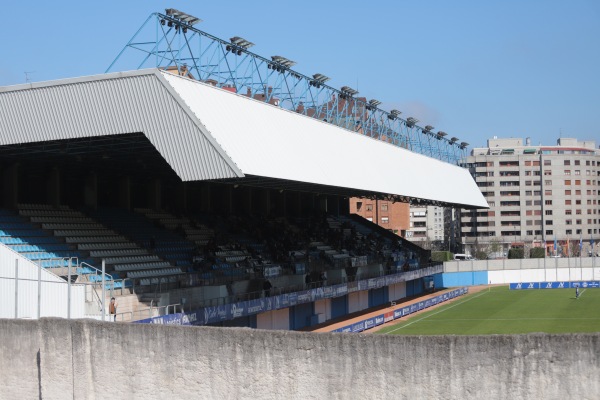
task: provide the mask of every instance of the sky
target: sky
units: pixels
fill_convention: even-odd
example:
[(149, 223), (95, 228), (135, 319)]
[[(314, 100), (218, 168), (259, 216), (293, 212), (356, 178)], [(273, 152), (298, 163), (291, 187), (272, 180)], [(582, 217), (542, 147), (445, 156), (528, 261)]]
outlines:
[(224, 39), (241, 36), (255, 43), (252, 51), (267, 58), (276, 53), (299, 63), (293, 69), (306, 75), (320, 72), (332, 78), (328, 85), (338, 88), (345, 85), (358, 89), (359, 95), (380, 100), (384, 110), (398, 109), (420, 120), (420, 126), (431, 125), (469, 143), (471, 148), (485, 146), (489, 137), (531, 138), (532, 144), (554, 145), (560, 136), (600, 142), (600, 0), (508, 0), (500, 1), (454, 0), (386, 0), (369, 2), (352, 0), (304, 1), (231, 0), (227, 2), (136, 0), (125, 1), (107, 0), (97, 2), (32, 0), (4, 4), (0, 35), (0, 86), (96, 74), (103, 73), (128, 41), (152, 12), (175, 8), (203, 19), (199, 29)]

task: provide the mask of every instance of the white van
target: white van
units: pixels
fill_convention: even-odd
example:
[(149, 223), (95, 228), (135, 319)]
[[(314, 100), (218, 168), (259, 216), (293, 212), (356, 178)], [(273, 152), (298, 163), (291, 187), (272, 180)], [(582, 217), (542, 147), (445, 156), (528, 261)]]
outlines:
[(454, 260), (458, 261), (467, 260), (474, 260), (472, 256), (471, 255), (463, 254), (455, 254), (454, 256)]

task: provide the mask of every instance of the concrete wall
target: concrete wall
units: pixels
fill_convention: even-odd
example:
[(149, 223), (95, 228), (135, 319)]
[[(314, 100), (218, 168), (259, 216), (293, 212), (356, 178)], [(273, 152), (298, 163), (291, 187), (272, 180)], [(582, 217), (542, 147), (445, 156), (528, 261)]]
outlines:
[(363, 398), (392, 399), (454, 399), (485, 398), (502, 399), (529, 398), (559, 399), (572, 398), (593, 399), (600, 393), (600, 334), (418, 337), (266, 331), (235, 328), (216, 328), (104, 323), (88, 320), (71, 321), (55, 319), (43, 319), (38, 321), (0, 320), (0, 377), (0, 398), (88, 399), (119, 398), (330, 399)]

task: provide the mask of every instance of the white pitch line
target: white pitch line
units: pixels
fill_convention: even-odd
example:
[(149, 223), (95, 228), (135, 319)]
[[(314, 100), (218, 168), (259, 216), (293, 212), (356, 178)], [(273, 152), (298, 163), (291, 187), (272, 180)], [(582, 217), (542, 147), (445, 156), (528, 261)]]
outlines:
[(533, 320), (600, 320), (600, 318), (552, 318), (511, 318), (501, 319), (503, 318), (495, 319), (489, 319), (485, 318), (479, 319), (438, 319), (434, 321), (425, 321), (434, 323), (441, 322), (465, 321), (510, 321)]
[(579, 294), (578, 298), (582, 296), (583, 294), (587, 289), (583, 289), (581, 293)]
[(443, 312), (455, 307), (463, 304), (471, 300), (479, 297), (489, 292), (485, 291), (475, 296), (471, 297), (470, 298), (439, 311), (428, 315), (422, 318), (408, 323), (400, 327), (385, 333), (385, 334), (389, 334), (396, 331), (404, 328), (413, 324), (421, 321), (432, 316)]

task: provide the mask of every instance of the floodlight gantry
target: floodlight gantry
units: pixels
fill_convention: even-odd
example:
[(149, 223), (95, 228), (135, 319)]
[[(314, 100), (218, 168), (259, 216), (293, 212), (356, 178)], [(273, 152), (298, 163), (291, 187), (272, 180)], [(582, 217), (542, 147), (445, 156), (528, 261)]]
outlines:
[[(423, 128), (417, 126), (418, 120), (411, 117), (404, 119), (400, 117), (401, 112), (397, 110), (386, 111), (379, 108), (382, 103), (374, 99), (367, 101), (363, 98), (357, 98), (358, 91), (348, 86), (337, 89), (327, 84), (329, 77), (319, 73), (308, 76), (294, 70), (295, 62), (279, 55), (266, 58), (248, 50), (255, 44), (239, 36), (232, 36), (229, 41), (221, 39), (200, 30), (195, 26), (203, 20), (189, 14), (171, 8), (162, 13), (153, 13), (128, 42), (110, 65), (106, 72), (154, 67), (164, 69), (175, 67), (180, 71), (185, 69), (186, 75), (198, 80), (216, 82), (216, 86), (232, 88), (239, 93), (248, 93), (269, 103), (364, 134), (425, 155), (457, 164), (459, 158), (448, 156), (449, 151), (438, 151), (423, 140), (421, 136), (432, 136), (429, 124)], [(456, 148), (455, 142), (441, 137), (438, 147)], [(137, 61), (130, 53), (142, 54)], [(420, 136), (419, 132), (430, 134)], [(254, 94), (264, 94), (258, 97)]]

